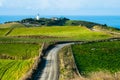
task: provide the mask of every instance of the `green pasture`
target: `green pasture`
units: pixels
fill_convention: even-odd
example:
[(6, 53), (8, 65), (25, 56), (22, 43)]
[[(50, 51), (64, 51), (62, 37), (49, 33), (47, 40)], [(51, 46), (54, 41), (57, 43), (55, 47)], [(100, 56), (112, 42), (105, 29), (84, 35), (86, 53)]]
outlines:
[(79, 45), (81, 44), (75, 45), (73, 45), (72, 48), (76, 63), (80, 73), (84, 75), (86, 75), (90, 73), (90, 72), (101, 71), (108, 71), (112, 73), (114, 73), (120, 71), (120, 41), (114, 41), (112, 42), (105, 42), (91, 43), (85, 44)]
[(10, 60), (0, 59), (0, 80), (21, 80), (19, 79), (23, 77), (21, 76), (24, 76), (29, 70), (32, 66), (33, 64), (33, 60)]
[(15, 44), (0, 44), (0, 57), (3, 57), (1, 56), (5, 57), (9, 57), (10, 55), (11, 58), (18, 59), (24, 59), (35, 58), (33, 57), (38, 56), (39, 52), (39, 49), (41, 46), (37, 44), (27, 44), (19, 43), (21, 44), (17, 43), (13, 43)]
[(7, 28), (0, 28), (0, 36), (5, 36), (5, 34), (11, 29)]
[(1, 43), (0, 46), (0, 80), (20, 80), (32, 67), (34, 63), (36, 58), (38, 57), (41, 46), (41, 44), (34, 44), (18, 43), (11, 43), (13, 44), (9, 43), (11, 44), (5, 43), (6, 44)]
[(52, 27), (40, 27), (24, 28), (16, 28), (8, 35), (9, 37), (14, 36), (44, 36), (49, 37), (47, 36), (52, 37), (63, 38), (67, 38), (69, 40), (91, 40), (104, 39), (110, 37), (111, 37), (111, 35), (103, 32), (96, 32), (89, 29), (85, 27), (73, 26), (56, 26)]

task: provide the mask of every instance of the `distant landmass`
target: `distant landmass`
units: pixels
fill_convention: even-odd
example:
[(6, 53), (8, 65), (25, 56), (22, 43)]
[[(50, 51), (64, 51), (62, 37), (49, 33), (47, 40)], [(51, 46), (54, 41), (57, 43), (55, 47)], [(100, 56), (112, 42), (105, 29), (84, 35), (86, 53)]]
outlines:
[[(119, 28), (120, 30), (120, 25), (119, 20), (120, 22), (120, 16), (64, 16), (65, 17), (72, 20), (78, 20), (92, 22), (101, 24), (105, 24), (109, 26)], [(29, 16), (0, 16), (0, 23), (2, 23), (12, 21), (18, 21), (28, 18), (34, 18), (37, 16), (31, 16), (33, 15)], [(40, 18), (52, 18), (53, 16), (40, 16)], [(59, 18), (63, 16), (56, 16), (55, 17)]]

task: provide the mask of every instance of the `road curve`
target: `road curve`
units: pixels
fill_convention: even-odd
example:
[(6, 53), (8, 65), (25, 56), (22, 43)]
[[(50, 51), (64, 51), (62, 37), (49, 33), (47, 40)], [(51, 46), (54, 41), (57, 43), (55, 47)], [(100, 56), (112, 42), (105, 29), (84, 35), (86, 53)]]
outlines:
[(40, 75), (38, 80), (58, 80), (59, 75), (58, 70), (58, 61), (57, 54), (59, 50), (65, 46), (73, 44), (74, 43), (68, 43), (64, 44), (59, 44), (54, 47), (54, 48), (49, 51), (47, 56), (46, 59), (46, 64), (44, 69), (42, 70), (41, 75)]

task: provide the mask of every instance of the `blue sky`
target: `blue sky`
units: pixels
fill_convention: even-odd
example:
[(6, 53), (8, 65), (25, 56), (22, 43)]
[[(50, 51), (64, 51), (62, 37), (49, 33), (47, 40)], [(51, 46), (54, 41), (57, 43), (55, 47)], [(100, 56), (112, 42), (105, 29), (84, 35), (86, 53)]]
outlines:
[(36, 15), (38, 13), (41, 15), (120, 15), (120, 0), (0, 0), (0, 15)]

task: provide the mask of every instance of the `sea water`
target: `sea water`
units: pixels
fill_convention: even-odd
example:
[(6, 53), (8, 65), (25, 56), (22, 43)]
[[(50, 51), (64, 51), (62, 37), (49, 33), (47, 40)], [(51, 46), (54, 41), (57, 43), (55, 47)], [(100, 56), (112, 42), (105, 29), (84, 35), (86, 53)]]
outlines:
[[(107, 24), (109, 26), (113, 27), (120, 28), (120, 16), (62, 16), (58, 15), (60, 16), (39, 16), (42, 17), (48, 18), (55, 17), (64, 17), (68, 18), (72, 20), (80, 20), (93, 22), (103, 24)], [(31, 16), (27, 16), (23, 15), (25, 16), (0, 16), (0, 23), (2, 23), (10, 21), (17, 21), (27, 18), (34, 18), (37, 16), (29, 15)]]

